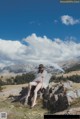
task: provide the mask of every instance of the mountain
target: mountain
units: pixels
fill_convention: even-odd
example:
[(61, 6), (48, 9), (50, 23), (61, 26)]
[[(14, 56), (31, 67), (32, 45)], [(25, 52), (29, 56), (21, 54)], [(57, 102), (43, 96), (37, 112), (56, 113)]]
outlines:
[(79, 65), (80, 65), (80, 57), (79, 57), (75, 59), (67, 60), (68, 61), (58, 63), (58, 65), (64, 69), (65, 70), (69, 69), (70, 68), (75, 67)]
[[(38, 65), (34, 64), (18, 64), (16, 65), (12, 65), (6, 66), (2, 68), (1, 66), (0, 71), (0, 73), (4, 73), (8, 72), (12, 73), (10, 72), (17, 73), (22, 73), (35, 72), (38, 70)], [(61, 67), (56, 64), (52, 65), (54, 66), (49, 65), (45, 65), (45, 69), (49, 72), (52, 73), (56, 73), (57, 71), (57, 73), (65, 71), (61, 68)]]
[[(75, 58), (77, 59), (73, 59), (62, 62), (50, 64), (45, 63), (44, 66), (45, 64), (45, 69), (49, 72), (53, 74), (64, 72), (69, 69), (72, 70), (72, 69), (75, 70), (73, 69), (79, 70), (80, 68), (80, 57)], [(28, 63), (26, 64), (22, 64), (10, 65), (2, 67), (0, 67), (0, 74), (8, 72), (11, 73), (12, 72), (17, 74), (18, 73), (25, 73), (32, 72), (36, 72), (38, 69), (39, 64), (35, 63), (34, 64), (32, 63)]]

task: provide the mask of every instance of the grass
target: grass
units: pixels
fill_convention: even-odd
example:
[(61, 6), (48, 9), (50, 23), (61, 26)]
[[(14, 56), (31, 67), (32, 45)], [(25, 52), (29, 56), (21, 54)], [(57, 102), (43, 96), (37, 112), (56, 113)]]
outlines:
[(30, 107), (23, 107), (25, 106), (21, 104), (17, 102), (18, 103), (12, 103), (8, 100), (4, 101), (1, 101), (0, 104), (0, 112), (7, 112), (8, 116), (8, 119), (43, 119), (44, 114), (48, 111), (46, 109), (45, 111), (42, 107), (42, 105), (40, 101), (34, 108), (30, 109)]
[[(8, 119), (44, 119), (44, 114), (48, 114), (48, 110), (47, 109), (43, 109), (42, 106), (42, 101), (40, 100), (38, 100), (38, 102), (36, 106), (34, 108), (30, 109), (29, 105), (28, 107), (26, 107), (20, 103), (19, 102), (11, 103), (12, 102), (8, 99), (9, 100), (1, 101), (0, 102), (0, 112), (7, 112), (8, 116)], [(80, 98), (77, 99), (73, 102), (72, 103), (70, 107), (69, 108), (69, 109), (74, 108), (80, 107)]]
[(70, 107), (72, 108), (73, 107), (80, 107), (80, 98), (78, 98), (73, 102), (72, 102)]

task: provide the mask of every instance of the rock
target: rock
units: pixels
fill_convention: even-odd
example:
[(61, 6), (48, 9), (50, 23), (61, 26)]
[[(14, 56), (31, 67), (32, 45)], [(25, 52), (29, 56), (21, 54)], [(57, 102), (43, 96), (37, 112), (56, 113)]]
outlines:
[(66, 93), (68, 100), (69, 104), (77, 98), (77, 95), (75, 91), (74, 90), (72, 91), (67, 91), (67, 95)]
[(67, 96), (69, 104), (69, 105), (75, 100), (78, 98), (80, 98), (80, 89), (75, 90), (67, 91)]
[(76, 108), (71, 108), (69, 111), (68, 109), (68, 114), (73, 115), (80, 115), (80, 107)]
[(73, 82), (71, 81), (67, 81), (63, 83), (64, 88), (69, 89), (67, 90), (72, 89)]
[(48, 106), (51, 112), (53, 113), (54, 111), (54, 113), (60, 111), (62, 111), (68, 108), (68, 101), (66, 95), (63, 95), (62, 93), (57, 95), (57, 99), (56, 101), (56, 96), (55, 95), (51, 97), (50, 101)]
[[(58, 112), (59, 112), (64, 110), (68, 108), (68, 107), (76, 98), (80, 97), (80, 89), (73, 90), (72, 88), (73, 82), (69, 81), (65, 81), (67, 82), (54, 83), (53, 82), (51, 86), (51, 83), (46, 89), (38, 91), (38, 98), (43, 99), (43, 107), (48, 109), (50, 112), (55, 112), (53, 113)], [(24, 104), (26, 96), (28, 91), (28, 87), (23, 87), (19, 94), (17, 95), (19, 96), (9, 96), (10, 99), (11, 97), (14, 102), (20, 101), (19, 102), (23, 104)], [(30, 105), (32, 104), (33, 94), (34, 96), (34, 91), (35, 87), (32, 87), (30, 96), (29, 96), (28, 100), (28, 104)], [(14, 104), (13, 106), (10, 106), (10, 108), (13, 108)]]
[(78, 89), (76, 90), (77, 98), (79, 98), (80, 96), (80, 89)]
[(46, 89), (43, 95), (43, 107), (48, 109), (48, 110), (52, 112), (56, 112), (64, 110), (68, 108), (68, 107), (75, 99), (80, 97), (80, 89), (74, 90), (72, 88), (73, 82), (71, 81), (67, 81), (65, 82), (61, 82), (54, 85), (54, 87), (52, 86), (51, 88), (51, 85)]
[(51, 112), (55, 112), (53, 113), (60, 111), (61, 111), (68, 108), (69, 104), (68, 105), (68, 100), (65, 92), (65, 88), (64, 88), (63, 84), (59, 83), (58, 86), (57, 84), (55, 88), (51, 88), (49, 89), (47, 88), (44, 93), (43, 98), (43, 106), (49, 110)]

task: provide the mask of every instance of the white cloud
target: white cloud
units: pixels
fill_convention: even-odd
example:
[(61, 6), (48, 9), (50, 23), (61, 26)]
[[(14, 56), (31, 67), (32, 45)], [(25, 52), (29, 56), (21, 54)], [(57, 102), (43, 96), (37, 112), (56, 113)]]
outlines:
[(78, 54), (80, 57), (80, 51), (78, 49), (80, 46), (80, 44), (78, 44), (72, 41), (69, 42), (69, 41), (64, 42), (58, 38), (53, 41), (50, 39), (48, 39), (45, 35), (42, 39), (42, 37), (37, 37), (36, 34), (31, 34), (33, 35), (29, 36), (26, 38), (24, 40), (29, 43), (32, 49), (33, 53), (32, 57), (33, 55), (35, 56), (34, 59), (34, 61), (36, 57), (38, 61), (41, 60), (45, 61), (43, 62), (47, 61), (52, 62), (56, 62), (63, 61), (67, 59), (68, 61), (68, 59), (76, 57)]
[(3, 63), (5, 62), (7, 64), (15, 62), (19, 60), (22, 60), (22, 56), (24, 56), (24, 54), (27, 48), (28, 47), (22, 44), (18, 41), (4, 40), (0, 39), (0, 62), (4, 62)]
[(71, 16), (67, 15), (63, 15), (62, 17), (61, 15), (61, 20), (63, 24), (68, 25), (72, 25), (79, 24), (80, 23), (80, 19), (75, 19)]
[[(1, 66), (6, 65), (14, 64), (19, 63), (31, 63), (35, 64), (34, 63), (38, 64), (42, 63), (47, 64), (51, 64), (51, 65), (55, 63), (55, 62), (57, 63), (61, 61), (65, 61), (71, 59), (73, 59), (79, 56), (80, 56), (80, 43), (77, 43), (73, 41), (63, 41), (58, 38), (55, 38), (54, 41), (53, 41), (45, 36), (43, 37), (39, 37), (35, 35), (37, 34), (33, 34), (29, 36), (24, 39), (23, 39), (25, 43), (25, 44), (23, 44), (19, 41), (15, 41), (7, 40), (0, 39), (0, 64)], [(29, 45), (28, 46), (24, 45), (26, 44), (26, 41)]]

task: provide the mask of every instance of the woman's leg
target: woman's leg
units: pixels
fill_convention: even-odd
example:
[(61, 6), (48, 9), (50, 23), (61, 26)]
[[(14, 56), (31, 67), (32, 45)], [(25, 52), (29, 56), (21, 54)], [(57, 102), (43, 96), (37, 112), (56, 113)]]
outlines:
[(30, 95), (31, 87), (34, 86), (38, 85), (37, 84), (36, 82), (30, 82), (28, 86), (28, 93), (25, 100), (25, 104), (26, 106), (28, 102), (28, 98)]
[(32, 104), (31, 108), (32, 107), (36, 104), (37, 94), (37, 93), (42, 86), (42, 83), (38, 83), (38, 84), (35, 89), (34, 91), (34, 95)]

